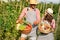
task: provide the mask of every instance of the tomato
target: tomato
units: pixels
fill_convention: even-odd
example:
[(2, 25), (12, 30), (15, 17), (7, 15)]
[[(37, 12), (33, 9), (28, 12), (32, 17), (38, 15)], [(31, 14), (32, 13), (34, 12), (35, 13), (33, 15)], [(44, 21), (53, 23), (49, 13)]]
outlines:
[(28, 30), (32, 28), (31, 25), (27, 25), (26, 28), (27, 30), (28, 28)]

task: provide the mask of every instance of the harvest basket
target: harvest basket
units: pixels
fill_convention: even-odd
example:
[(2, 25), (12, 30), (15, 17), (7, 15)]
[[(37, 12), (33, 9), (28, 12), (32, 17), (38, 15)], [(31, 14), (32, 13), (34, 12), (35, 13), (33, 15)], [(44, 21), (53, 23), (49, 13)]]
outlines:
[(32, 25), (29, 23), (25, 21), (22, 23), (18, 23), (17, 26), (17, 30), (21, 30), (19, 31), (24, 34), (29, 34), (30, 33), (32, 29)]
[(38, 29), (41, 33), (47, 34), (51, 32), (51, 28), (50, 24), (45, 21), (44, 22), (39, 24)]

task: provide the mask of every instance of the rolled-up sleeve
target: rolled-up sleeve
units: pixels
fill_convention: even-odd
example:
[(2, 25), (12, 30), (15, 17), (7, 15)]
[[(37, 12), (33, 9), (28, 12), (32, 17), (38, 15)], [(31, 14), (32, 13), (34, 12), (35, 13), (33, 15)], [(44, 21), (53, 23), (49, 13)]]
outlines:
[(55, 30), (55, 20), (53, 18), (52, 22), (52, 26)]
[(37, 9), (36, 11), (37, 21), (40, 22), (40, 11)]

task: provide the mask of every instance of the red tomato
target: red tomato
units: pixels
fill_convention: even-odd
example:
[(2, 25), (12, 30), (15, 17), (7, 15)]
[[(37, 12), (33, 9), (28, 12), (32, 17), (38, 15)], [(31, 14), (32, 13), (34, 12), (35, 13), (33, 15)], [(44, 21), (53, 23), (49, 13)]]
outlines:
[(26, 29), (30, 30), (28, 29), (31, 29), (31, 25), (27, 25), (26, 28)]

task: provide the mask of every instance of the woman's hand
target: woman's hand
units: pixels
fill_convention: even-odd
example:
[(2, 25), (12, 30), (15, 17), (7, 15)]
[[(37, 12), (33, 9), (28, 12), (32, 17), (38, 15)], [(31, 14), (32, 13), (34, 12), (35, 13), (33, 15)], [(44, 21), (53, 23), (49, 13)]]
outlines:
[(52, 32), (54, 32), (54, 28), (52, 28)]

